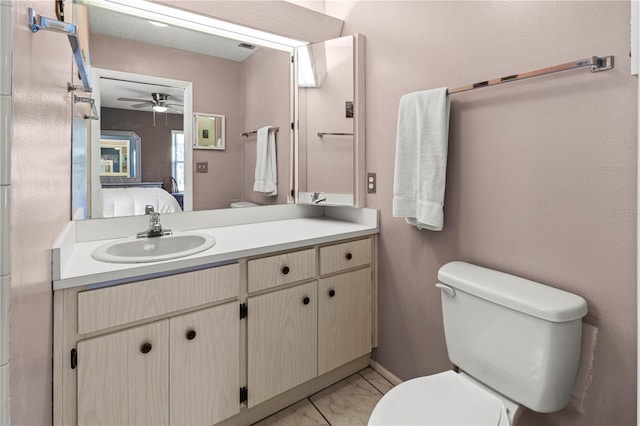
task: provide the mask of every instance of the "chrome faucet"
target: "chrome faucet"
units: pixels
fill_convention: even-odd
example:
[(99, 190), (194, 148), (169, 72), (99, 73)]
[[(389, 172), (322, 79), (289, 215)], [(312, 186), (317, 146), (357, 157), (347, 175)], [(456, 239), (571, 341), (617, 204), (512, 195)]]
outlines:
[(165, 235), (171, 235), (172, 231), (168, 229), (163, 229), (160, 223), (160, 213), (156, 212), (152, 205), (145, 205), (145, 214), (149, 214), (150, 216), (149, 226), (147, 230), (136, 234), (136, 238), (144, 238), (157, 237)]
[(326, 197), (325, 197), (321, 199), (319, 198), (321, 194), (320, 192), (314, 192), (312, 196), (311, 201), (314, 204), (318, 204), (322, 202), (326, 201)]

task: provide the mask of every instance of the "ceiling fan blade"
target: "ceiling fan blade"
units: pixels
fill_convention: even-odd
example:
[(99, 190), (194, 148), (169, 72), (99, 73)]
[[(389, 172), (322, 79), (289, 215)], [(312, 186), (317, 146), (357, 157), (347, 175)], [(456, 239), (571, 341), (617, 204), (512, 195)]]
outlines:
[(136, 108), (142, 108), (154, 105), (152, 102), (145, 102), (143, 103), (130, 105), (131, 107)]
[(163, 105), (168, 106), (177, 106), (182, 107), (183, 105), (184, 104), (170, 103), (166, 103)]
[(143, 99), (129, 98), (117, 98), (118, 101), (133, 102), (145, 102), (154, 103), (150, 100)]

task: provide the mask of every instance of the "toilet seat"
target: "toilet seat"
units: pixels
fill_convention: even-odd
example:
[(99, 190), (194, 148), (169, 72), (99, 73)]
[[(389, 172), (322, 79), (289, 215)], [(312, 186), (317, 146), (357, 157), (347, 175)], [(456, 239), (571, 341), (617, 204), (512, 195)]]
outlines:
[(395, 387), (391, 390), (379, 401), (371, 415), (369, 422), (369, 426), (380, 425), (496, 425), (505, 426), (510, 424), (505, 406), (500, 399), (452, 371), (447, 371), (442, 373), (410, 380)]

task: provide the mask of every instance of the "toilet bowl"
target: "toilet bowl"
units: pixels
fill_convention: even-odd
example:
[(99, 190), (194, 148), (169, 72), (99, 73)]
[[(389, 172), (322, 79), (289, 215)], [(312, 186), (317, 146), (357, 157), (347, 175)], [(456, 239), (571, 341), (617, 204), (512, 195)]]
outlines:
[(391, 425), (419, 425), (423, 426), (434, 425), (449, 426), (476, 425), (491, 425), (506, 426), (511, 425), (515, 415), (521, 414), (520, 406), (512, 401), (500, 397), (490, 390), (478, 384), (466, 374), (448, 371), (407, 381), (390, 390), (378, 403), (372, 413), (368, 424), (372, 426)]
[(257, 204), (252, 202), (244, 201), (235, 201), (237, 202), (232, 202), (230, 205), (231, 208), (239, 208), (254, 207), (259, 205)]
[(463, 262), (450, 262), (439, 269), (436, 287), (441, 290), (442, 310), (446, 345), (450, 361), (460, 369), (459, 373), (449, 371), (407, 381), (395, 387), (382, 397), (371, 414), (368, 425), (509, 425), (514, 426), (525, 407), (537, 412), (548, 413), (558, 411), (567, 405), (576, 381), (580, 354), (582, 318), (587, 314), (587, 302), (580, 296), (522, 278)]

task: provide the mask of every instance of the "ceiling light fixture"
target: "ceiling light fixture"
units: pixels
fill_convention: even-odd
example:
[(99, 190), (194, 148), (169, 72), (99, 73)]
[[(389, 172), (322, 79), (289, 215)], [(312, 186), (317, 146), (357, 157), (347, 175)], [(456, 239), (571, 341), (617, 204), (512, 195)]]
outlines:
[(291, 52), (293, 48), (308, 44), (306, 42), (300, 41), (254, 29), (213, 18), (143, 0), (77, 0), (78, 3), (107, 9), (157, 22), (163, 23), (215, 35), (234, 39), (248, 43), (284, 51)]
[(155, 112), (162, 113), (167, 111), (168, 109), (168, 107), (160, 105), (154, 105), (152, 108)]
[(148, 20), (148, 22), (152, 25), (156, 26), (157, 27), (163, 28), (168, 27), (168, 24), (151, 20)]

